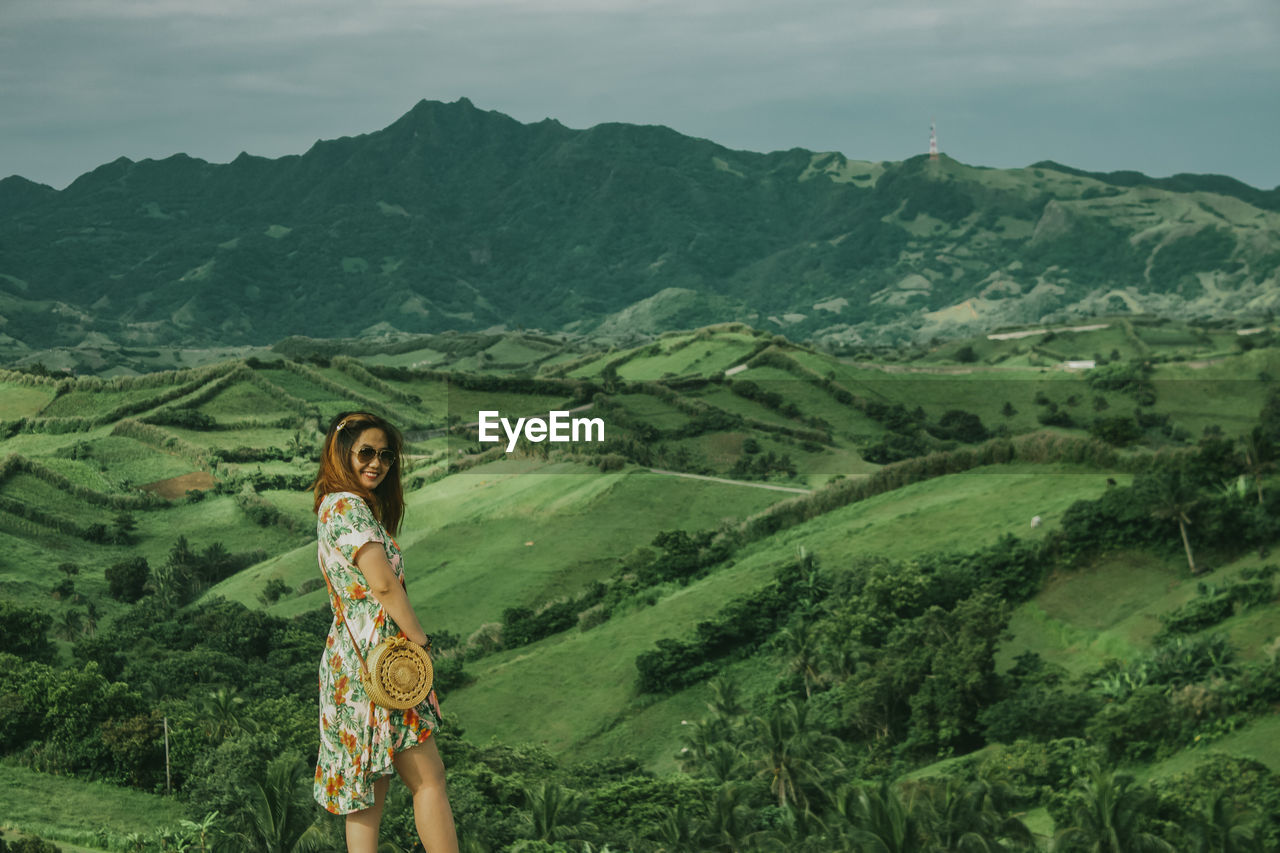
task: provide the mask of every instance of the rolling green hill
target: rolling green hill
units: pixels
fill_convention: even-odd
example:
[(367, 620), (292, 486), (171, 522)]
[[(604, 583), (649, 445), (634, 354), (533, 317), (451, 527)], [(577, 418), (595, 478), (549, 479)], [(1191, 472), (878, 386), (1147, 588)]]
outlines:
[[(780, 805), (762, 770), (768, 730), (790, 739), (802, 729), (836, 739), (796, 791), (834, 822), (821, 797), (906, 775), (967, 785), (1003, 769), (1036, 832), (1067, 826), (1074, 766), (1096, 758), (1136, 773), (1163, 796), (1159, 826), (1182, 844), (1190, 800), (1227, 767), (1253, 807), (1280, 790), (1273, 738), (1280, 625), (1270, 550), (1280, 544), (1269, 437), (1280, 432), (1274, 383), (1280, 361), (1270, 333), (1104, 317), (1091, 329), (1040, 325), (892, 353), (841, 358), (736, 323), (670, 333), (626, 347), (524, 334), (421, 335), (359, 349), (353, 342), (292, 339), (242, 358), (138, 376), (62, 378), (17, 371), (0, 373), (0, 706), (0, 779), (20, 789), (56, 784), (78, 803), (76, 821), (39, 807), (3, 813), (0, 824), (95, 849), (124, 849), (129, 832), (181, 835), (177, 814), (231, 830), (267, 754), (313, 754), (315, 656), (331, 619), (316, 566), (310, 492), (319, 424), (347, 407), (378, 410), (406, 427), (407, 520), (401, 535), (413, 603), (434, 635), (446, 727), (440, 735), (460, 826), (496, 850), (522, 837), (533, 791), (548, 777), (572, 792), (598, 830), (579, 839), (651, 850), (675, 797), (712, 822), (717, 796), (740, 796), (755, 830), (778, 842), (797, 805)], [(479, 442), (474, 422), (483, 407), (523, 416), (569, 407), (605, 421), (605, 442), (558, 446), (522, 440), (512, 453)], [(167, 798), (129, 829), (124, 796), (163, 787), (160, 719), (169, 725), (178, 804)], [(69, 728), (82, 700), (110, 708), (90, 730)], [(1184, 512), (1200, 576), (1191, 576), (1176, 518)], [(78, 691), (49, 691), (55, 672), (78, 679)], [(392, 832), (405, 839), (405, 803), (395, 803)]]

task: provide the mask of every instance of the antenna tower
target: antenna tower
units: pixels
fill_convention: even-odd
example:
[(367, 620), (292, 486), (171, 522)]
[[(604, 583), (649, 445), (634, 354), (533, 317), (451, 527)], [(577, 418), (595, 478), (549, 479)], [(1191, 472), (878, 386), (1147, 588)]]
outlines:
[(936, 127), (936, 122), (931, 122), (931, 127), (929, 151), (930, 160), (935, 161), (938, 159), (938, 153)]

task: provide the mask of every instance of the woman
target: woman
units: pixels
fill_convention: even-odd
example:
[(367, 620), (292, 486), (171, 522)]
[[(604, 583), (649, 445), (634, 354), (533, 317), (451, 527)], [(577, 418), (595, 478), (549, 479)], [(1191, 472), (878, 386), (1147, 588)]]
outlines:
[(411, 789), (417, 831), (427, 853), (453, 853), (459, 848), (446, 790), (443, 765), (432, 734), (441, 719), (434, 690), (420, 706), (402, 711), (383, 708), (371, 702), (362, 685), (351, 636), (336, 616), (343, 613), (364, 657), (384, 638), (398, 635), (424, 646), (429, 641), (405, 592), (401, 553), (391, 534), (398, 530), (404, 507), (399, 464), (402, 440), (398, 430), (381, 418), (367, 413), (346, 412), (333, 419), (327, 432), (319, 471), (314, 486), (320, 568), (328, 580), (334, 616), (320, 668), (320, 747), (314, 786), (315, 797), (330, 813), (345, 814), (348, 851), (376, 853), (380, 819), (393, 769)]

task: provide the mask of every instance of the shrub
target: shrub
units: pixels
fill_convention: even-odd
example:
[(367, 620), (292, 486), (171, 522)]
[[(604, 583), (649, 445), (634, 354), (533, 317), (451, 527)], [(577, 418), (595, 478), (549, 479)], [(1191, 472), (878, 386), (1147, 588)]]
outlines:
[(145, 558), (139, 556), (115, 563), (106, 569), (105, 576), (108, 583), (108, 594), (115, 599), (130, 604), (141, 598), (150, 572), (150, 568)]

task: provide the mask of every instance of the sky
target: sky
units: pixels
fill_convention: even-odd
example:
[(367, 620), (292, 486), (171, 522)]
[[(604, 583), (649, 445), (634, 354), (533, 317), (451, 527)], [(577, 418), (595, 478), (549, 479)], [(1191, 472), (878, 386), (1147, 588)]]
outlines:
[(0, 176), (16, 174), (59, 188), (97, 166), (123, 156), (136, 160), (180, 153), (224, 163), (243, 151), (268, 158), (304, 152), (317, 140), (366, 133), (389, 125), (421, 99), (451, 101), (461, 97), (528, 123), (551, 117), (574, 129), (606, 122), (659, 124), (736, 149), (837, 151), (857, 160), (899, 160), (928, 151), (930, 122), (935, 122), (941, 151), (970, 165), (1019, 168), (1044, 159), (1094, 171), (1133, 169), (1158, 177), (1183, 172), (1226, 174), (1267, 190), (1280, 184), (1280, 1), (1271, 0), (612, 0), (0, 0)]

